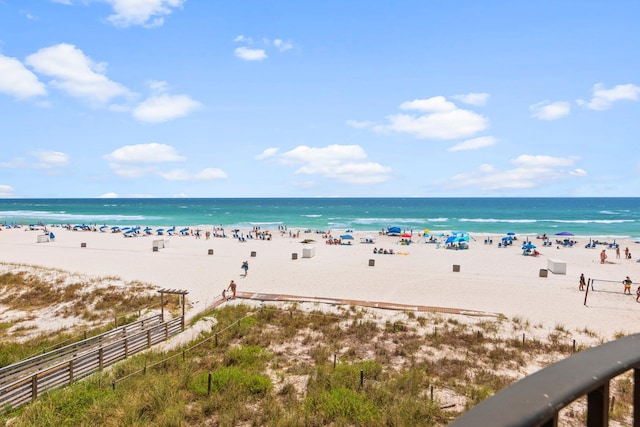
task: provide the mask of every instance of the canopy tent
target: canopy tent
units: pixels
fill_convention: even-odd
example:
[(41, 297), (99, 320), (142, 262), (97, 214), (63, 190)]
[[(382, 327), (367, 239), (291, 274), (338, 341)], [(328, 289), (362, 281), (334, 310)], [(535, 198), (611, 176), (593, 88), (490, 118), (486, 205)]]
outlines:
[(395, 235), (400, 235), (401, 233), (401, 228), (399, 227), (389, 227), (387, 230), (387, 234), (392, 236)]

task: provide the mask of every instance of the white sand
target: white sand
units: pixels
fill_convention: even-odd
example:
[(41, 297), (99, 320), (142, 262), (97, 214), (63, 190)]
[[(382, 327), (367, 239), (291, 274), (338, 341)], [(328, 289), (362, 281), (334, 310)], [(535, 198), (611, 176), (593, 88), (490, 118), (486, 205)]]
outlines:
[[(593, 249), (583, 248), (590, 238), (575, 237), (580, 243), (572, 248), (542, 247), (540, 240), (531, 239), (541, 253), (539, 257), (523, 256), (520, 247), (523, 237), (509, 248), (497, 248), (498, 236), (493, 236), (493, 245), (483, 244), (485, 236), (472, 234), (469, 250), (451, 250), (425, 243), (421, 237), (413, 236), (414, 244), (401, 246), (398, 237), (376, 236), (376, 244), (360, 244), (359, 237), (373, 233), (355, 233), (352, 246), (327, 245), (321, 235), (301, 233), (298, 239), (274, 232), (272, 241), (252, 240), (242, 243), (233, 238), (196, 238), (192, 236), (145, 236), (126, 238), (117, 233), (86, 232), (52, 228), (56, 236), (55, 242), (37, 243), (37, 238), (42, 232), (23, 229), (0, 230), (0, 261), (36, 265), (96, 276), (117, 276), (126, 281), (138, 280), (164, 288), (189, 290), (188, 300), (193, 303), (190, 316), (209, 306), (233, 278), (237, 283), (239, 292), (253, 292), (361, 300), (445, 307), (501, 313), (510, 318), (517, 317), (550, 331), (560, 325), (568, 330), (588, 329), (609, 340), (619, 333), (639, 333), (640, 303), (635, 302), (635, 291), (640, 283), (640, 246), (629, 240), (618, 240), (624, 258), (624, 247), (629, 247), (634, 259), (616, 259), (615, 250), (607, 249), (609, 264), (600, 264), (599, 255), (604, 246)], [(578, 290), (578, 278), (581, 272), (588, 278), (614, 281), (618, 283), (597, 282), (596, 286), (609, 292), (589, 292), (587, 306), (583, 305), (585, 293)], [(566, 262), (567, 275), (548, 273), (548, 277), (539, 277), (540, 269), (546, 269), (549, 257)], [(315, 239), (315, 257), (303, 259), (303, 239)], [(631, 296), (623, 295), (622, 281), (628, 275), (634, 282)], [(374, 246), (388, 248), (407, 255), (384, 255), (372, 253)], [(161, 239), (169, 243), (157, 252), (152, 252), (152, 241)], [(242, 261), (249, 261), (250, 269), (246, 278), (240, 268)], [(453, 272), (453, 264), (461, 266), (459, 272)], [(292, 261), (292, 253), (298, 253), (298, 259)], [(369, 259), (375, 260), (375, 266), (369, 266)], [(208, 255), (208, 249), (214, 249), (214, 255)], [(599, 236), (600, 241), (613, 239)]]

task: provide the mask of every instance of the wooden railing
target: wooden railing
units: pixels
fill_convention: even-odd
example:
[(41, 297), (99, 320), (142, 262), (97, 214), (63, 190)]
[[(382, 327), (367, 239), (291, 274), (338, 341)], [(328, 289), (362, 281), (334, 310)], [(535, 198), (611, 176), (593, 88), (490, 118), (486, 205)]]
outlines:
[(4, 367), (0, 368), (0, 391), (2, 386), (18, 378), (29, 375), (34, 372), (38, 372), (44, 369), (49, 365), (53, 363), (58, 363), (66, 358), (72, 358), (77, 354), (88, 350), (92, 348), (96, 348), (134, 333), (145, 330), (162, 322), (162, 316), (158, 314), (120, 327), (103, 333), (29, 358)]
[(69, 385), (76, 381), (163, 341), (181, 332), (183, 328), (183, 317), (177, 317), (163, 323), (155, 321), (151, 326), (147, 324), (143, 330), (133, 332), (120, 330), (121, 337), (114, 336), (109, 342), (92, 339), (93, 344), (85, 346), (81, 349), (60, 351), (56, 350), (56, 355), (49, 358), (46, 354), (17, 363), (22, 369), (15, 368), (11, 365), (2, 369), (12, 374), (5, 376), (6, 380), (0, 386), (0, 408), (9, 409), (17, 408), (34, 400), (43, 392), (59, 387)]
[(557, 427), (560, 410), (583, 396), (587, 396), (587, 408), (586, 427), (603, 427), (609, 425), (609, 409), (610, 403), (609, 384), (612, 379), (626, 372), (634, 370), (633, 407), (633, 427), (640, 427), (640, 334), (634, 334), (578, 353), (524, 378), (477, 405), (453, 422), (449, 427), (475, 427), (480, 426), (503, 427)]

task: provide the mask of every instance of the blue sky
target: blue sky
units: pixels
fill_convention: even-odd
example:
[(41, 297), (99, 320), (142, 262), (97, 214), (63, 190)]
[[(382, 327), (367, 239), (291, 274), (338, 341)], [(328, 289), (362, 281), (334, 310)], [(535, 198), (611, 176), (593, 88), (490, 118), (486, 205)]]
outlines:
[(513, 197), (640, 196), (640, 1), (481, 1), (473, 0), (368, 1), (42, 0), (0, 0), (0, 197), (33, 198), (46, 197), (411, 197), (470, 196)]

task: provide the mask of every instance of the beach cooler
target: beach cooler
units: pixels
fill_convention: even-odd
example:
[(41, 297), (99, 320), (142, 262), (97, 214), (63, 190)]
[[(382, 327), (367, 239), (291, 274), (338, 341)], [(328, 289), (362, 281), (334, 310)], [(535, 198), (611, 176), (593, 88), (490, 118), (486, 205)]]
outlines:
[(307, 247), (303, 248), (303, 251), (302, 258), (311, 258), (315, 256), (315, 246), (309, 246), (311, 247)]
[(566, 274), (566, 262), (563, 261), (558, 259), (553, 259), (549, 258), (547, 264), (547, 270), (555, 274)]

